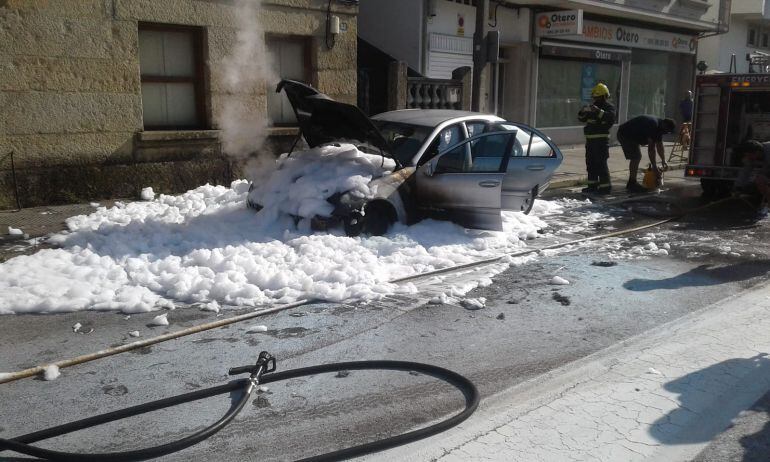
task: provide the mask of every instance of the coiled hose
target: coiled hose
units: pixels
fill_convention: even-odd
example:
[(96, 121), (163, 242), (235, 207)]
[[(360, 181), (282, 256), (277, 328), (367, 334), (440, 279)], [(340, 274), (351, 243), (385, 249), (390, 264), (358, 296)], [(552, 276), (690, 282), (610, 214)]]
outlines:
[[(208, 388), (146, 403), (53, 427), (11, 439), (0, 439), (0, 451), (9, 450), (50, 461), (101, 461), (122, 462), (146, 460), (174, 453), (201, 442), (223, 429), (243, 408), (258, 385), (318, 374), (354, 370), (377, 370), (414, 371), (436, 378), (452, 385), (464, 394), (465, 408), (461, 412), (435, 424), (395, 436), (324, 454), (303, 459), (299, 462), (315, 462), (341, 460), (380, 451), (422, 439), (444, 431), (466, 420), (477, 408), (480, 398), (477, 388), (470, 380), (453, 371), (437, 366), (414, 362), (381, 360), (346, 362), (319, 365), (261, 375), (275, 370), (275, 361), (267, 352), (262, 352), (256, 366), (247, 366), (231, 369), (230, 375), (252, 372), (250, 378), (233, 381), (227, 384)], [(177, 441), (147, 448), (122, 452), (84, 454), (56, 451), (33, 446), (32, 443), (118, 420), (234, 391), (241, 391), (242, 395), (238, 401), (232, 404), (226, 414), (212, 425)]]

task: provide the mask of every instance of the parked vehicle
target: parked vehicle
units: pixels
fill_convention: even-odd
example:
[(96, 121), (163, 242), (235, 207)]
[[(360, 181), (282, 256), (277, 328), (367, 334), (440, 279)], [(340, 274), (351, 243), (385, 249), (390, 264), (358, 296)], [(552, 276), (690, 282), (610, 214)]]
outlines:
[(721, 195), (730, 191), (742, 168), (742, 160), (734, 148), (742, 142), (751, 139), (762, 142), (770, 142), (770, 74), (755, 74), (726, 74), (700, 75), (696, 77), (695, 106), (690, 151), (685, 171), (685, 177), (700, 179), (704, 193), (712, 195)]
[(372, 180), (371, 185), (377, 185), (375, 197), (363, 199), (344, 194), (327, 198), (335, 207), (331, 217), (314, 217), (313, 225), (317, 230), (341, 222), (347, 234), (354, 235), (364, 232), (376, 235), (384, 234), (394, 222), (411, 224), (425, 218), (450, 220), (469, 228), (502, 230), (501, 209), (529, 213), (537, 196), (547, 188), (552, 174), (562, 161), (562, 153), (549, 138), (537, 130), (525, 125), (506, 121), (496, 116), (464, 111), (407, 109), (388, 112), (368, 118), (357, 107), (335, 101), (305, 84), (284, 79), (278, 86), (277, 91), (284, 91), (293, 107), (303, 136), (311, 148), (327, 143), (354, 141), (364, 150), (394, 159), (398, 167), (390, 174)]

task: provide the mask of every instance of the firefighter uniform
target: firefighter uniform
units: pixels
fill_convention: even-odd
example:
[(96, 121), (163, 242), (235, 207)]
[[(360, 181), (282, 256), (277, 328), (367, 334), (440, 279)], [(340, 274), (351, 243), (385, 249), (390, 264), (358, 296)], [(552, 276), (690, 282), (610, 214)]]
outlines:
[(584, 133), (586, 140), (586, 163), (588, 178), (587, 192), (608, 193), (611, 189), (610, 176), (607, 162), (609, 155), (609, 134), (616, 117), (615, 107), (607, 101), (609, 91), (606, 85), (599, 83), (592, 90), (592, 95), (594, 102), (592, 106), (581, 109), (578, 115), (578, 119), (586, 124), (584, 128)]

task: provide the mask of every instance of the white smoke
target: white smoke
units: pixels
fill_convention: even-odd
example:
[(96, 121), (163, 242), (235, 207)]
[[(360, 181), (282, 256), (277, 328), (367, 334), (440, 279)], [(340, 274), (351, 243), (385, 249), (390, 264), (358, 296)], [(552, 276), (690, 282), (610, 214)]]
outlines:
[(217, 120), (221, 133), (222, 146), (225, 153), (239, 159), (244, 159), (258, 153), (267, 135), (268, 121), (264, 104), (258, 103), (265, 100), (267, 91), (278, 81), (265, 42), (264, 32), (259, 17), (261, 0), (234, 0), (234, 23), (236, 30), (236, 42), (231, 52), (217, 68), (218, 76), (224, 91), (222, 107), (218, 114)]

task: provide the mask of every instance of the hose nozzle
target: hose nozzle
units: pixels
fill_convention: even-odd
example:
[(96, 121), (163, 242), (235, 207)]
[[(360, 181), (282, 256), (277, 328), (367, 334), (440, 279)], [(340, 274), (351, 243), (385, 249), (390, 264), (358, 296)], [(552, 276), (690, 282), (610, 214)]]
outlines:
[(245, 373), (249, 373), (252, 379), (254, 378), (258, 378), (264, 373), (274, 372), (276, 369), (276, 362), (274, 357), (266, 351), (261, 351), (255, 364), (253, 365), (230, 368), (228, 372), (229, 375), (237, 375)]

